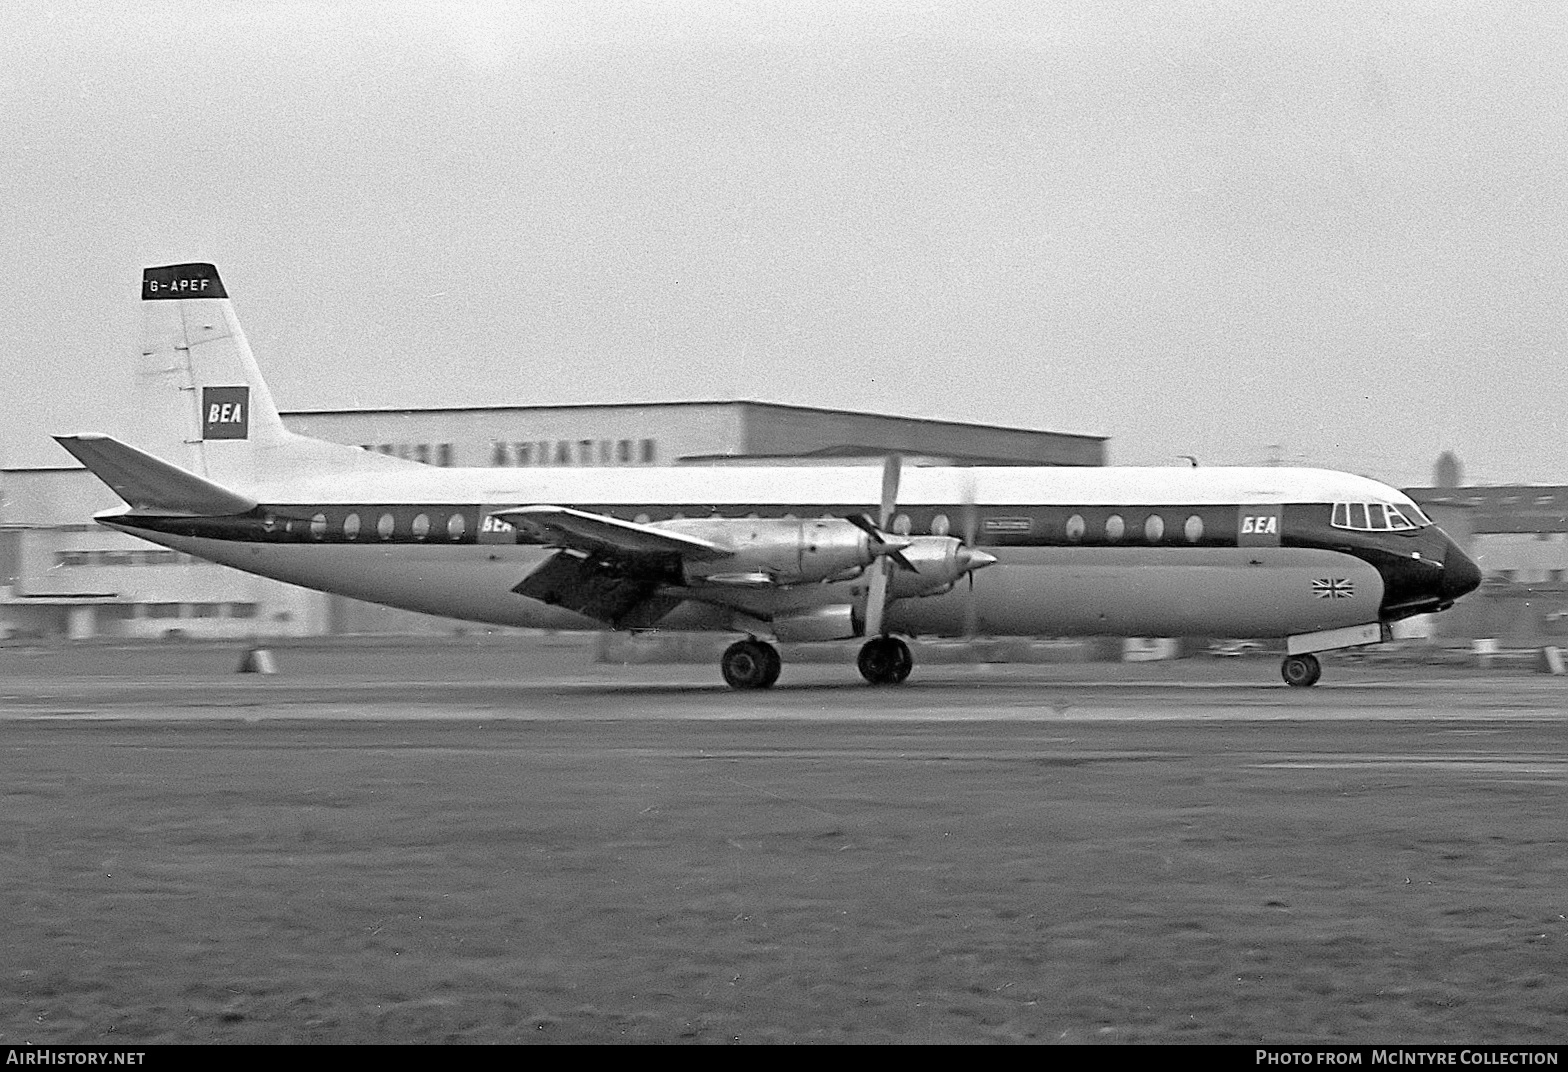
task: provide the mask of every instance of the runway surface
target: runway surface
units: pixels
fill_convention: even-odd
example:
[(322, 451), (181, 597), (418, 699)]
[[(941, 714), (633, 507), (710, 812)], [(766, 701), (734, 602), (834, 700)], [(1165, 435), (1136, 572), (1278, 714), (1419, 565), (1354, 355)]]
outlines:
[(0, 1000), (0, 1042), (185, 1041), (876, 1041), (1561, 1042), (1568, 1034), (1568, 835), (1568, 686), (1553, 677), (1332, 665), (1317, 689), (1286, 689), (1271, 659), (1156, 666), (923, 666), (903, 688), (870, 689), (845, 664), (793, 665), (771, 693), (731, 693), (706, 666), (595, 666), (578, 651), (496, 660), (400, 651), (279, 654), (279, 675), (233, 675), (213, 665), (135, 676), (136, 654), (105, 653), (98, 672), (12, 664), (0, 678), (0, 773), (8, 822), (0, 836), (0, 896), (8, 953)]

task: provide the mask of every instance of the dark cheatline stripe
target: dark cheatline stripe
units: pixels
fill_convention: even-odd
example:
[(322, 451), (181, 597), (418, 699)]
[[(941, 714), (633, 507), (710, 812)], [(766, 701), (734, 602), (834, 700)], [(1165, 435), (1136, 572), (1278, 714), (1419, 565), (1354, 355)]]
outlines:
[[(946, 506), (910, 506), (898, 512), (892, 525), (897, 532), (965, 536), (971, 523), (977, 545), (1004, 547), (1237, 547), (1238, 506), (1081, 506), (988, 505), (976, 508), (972, 523), (962, 504)], [(532, 543), (537, 542), (487, 519), (487, 509), (475, 504), (265, 504), (246, 514), (220, 517), (141, 517), (121, 520), (119, 524), (178, 535), (251, 543), (402, 544)], [(683, 506), (573, 503), (574, 508), (645, 524), (680, 518), (801, 518), (838, 517), (877, 512), (876, 504), (836, 504), (787, 507), (767, 504), (687, 504)]]

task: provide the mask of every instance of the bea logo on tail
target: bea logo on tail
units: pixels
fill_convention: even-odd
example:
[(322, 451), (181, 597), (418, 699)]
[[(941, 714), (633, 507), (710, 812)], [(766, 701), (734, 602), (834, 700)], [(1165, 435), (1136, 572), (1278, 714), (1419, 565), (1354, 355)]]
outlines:
[(203, 440), (228, 439), (248, 439), (249, 386), (228, 387), (205, 387), (202, 392)]

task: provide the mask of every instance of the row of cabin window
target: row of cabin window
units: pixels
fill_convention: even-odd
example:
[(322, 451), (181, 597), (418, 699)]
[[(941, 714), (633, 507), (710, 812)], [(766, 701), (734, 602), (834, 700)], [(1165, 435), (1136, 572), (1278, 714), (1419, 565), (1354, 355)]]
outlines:
[[(263, 521), (264, 530), (270, 532), (283, 531), (290, 534), (308, 532), (315, 540), (326, 538), (329, 525), (327, 515), (318, 512), (307, 522), (302, 519), (282, 519), (269, 515)], [(435, 532), (436, 538), (440, 539), (443, 533), (435, 529), (436, 524), (427, 512), (414, 515), (406, 531), (419, 540), (425, 540)], [(466, 521), (462, 513), (453, 513), (446, 518), (444, 537), (454, 542), (461, 540), (466, 531)], [(375, 524), (375, 533), (381, 540), (390, 540), (397, 532), (397, 520), (391, 512), (381, 513)], [(358, 540), (362, 531), (362, 520), (356, 511), (344, 516), (339, 531), (346, 540)]]
[[(1144, 537), (1147, 543), (1155, 543), (1164, 539), (1165, 523), (1162, 515), (1150, 514), (1144, 522)], [(1126, 534), (1126, 521), (1121, 516), (1113, 514), (1105, 520), (1104, 529), (1105, 539), (1118, 543)], [(1080, 542), (1086, 534), (1087, 524), (1082, 515), (1075, 514), (1066, 519), (1065, 536), (1070, 542)], [(1190, 515), (1183, 525), (1183, 537), (1190, 543), (1197, 543), (1204, 535), (1204, 523), (1199, 515)], [(951, 520), (946, 514), (936, 514), (930, 523), (930, 534), (937, 536), (951, 535)], [(897, 514), (889, 527), (894, 534), (905, 536), (912, 534), (913, 522), (908, 514)], [(646, 513), (640, 513), (632, 519), (639, 524), (649, 524), (652, 518)], [(795, 514), (784, 514), (782, 519), (795, 520)], [(675, 518), (679, 519), (682, 515), (676, 513)], [(830, 519), (834, 515), (822, 515)]]
[[(1155, 543), (1162, 541), (1165, 534), (1165, 521), (1160, 514), (1150, 514), (1144, 521), (1143, 532), (1144, 542)], [(1106, 519), (1103, 530), (1106, 541), (1119, 542), (1126, 536), (1127, 526), (1121, 515), (1113, 514)], [(1078, 542), (1084, 538), (1087, 527), (1085, 520), (1081, 515), (1075, 514), (1067, 518), (1064, 533), (1069, 542)], [(1188, 543), (1197, 543), (1204, 535), (1204, 523), (1199, 515), (1190, 515), (1184, 523), (1182, 534)]]
[(1349, 503), (1341, 502), (1334, 504), (1331, 523), (1336, 528), (1364, 531), (1404, 531), (1421, 527), (1408, 517), (1395, 505), (1380, 503)]
[[(284, 532), (298, 532), (297, 526), (306, 526), (314, 539), (325, 539), (329, 521), (324, 513), (317, 513), (308, 521), (288, 519), (280, 523)], [(1149, 543), (1159, 542), (1165, 535), (1165, 522), (1161, 515), (1151, 514), (1144, 520), (1143, 537)], [(411, 520), (408, 531), (415, 539), (424, 540), (430, 537), (434, 525), (429, 514), (419, 513)], [(1104, 523), (1105, 539), (1118, 543), (1126, 534), (1126, 522), (1120, 515), (1112, 514)], [(1070, 542), (1079, 542), (1084, 538), (1087, 526), (1083, 515), (1075, 514), (1066, 520), (1065, 535)], [(466, 531), (466, 522), (462, 513), (453, 513), (447, 519), (444, 536), (452, 541), (459, 541)], [(1187, 517), (1182, 534), (1188, 543), (1197, 543), (1204, 534), (1203, 520), (1197, 514)], [(357, 540), (363, 530), (359, 513), (348, 513), (342, 521), (341, 532), (346, 540)], [(379, 516), (375, 530), (380, 539), (389, 540), (397, 533), (396, 517), (388, 511)], [(932, 518), (930, 529), (932, 535), (950, 535), (951, 520), (943, 513)], [(912, 519), (906, 514), (898, 514), (893, 521), (892, 530), (898, 535), (909, 535), (912, 529)], [(279, 530), (280, 521), (270, 514), (264, 521), (264, 528), (270, 532)], [(648, 514), (637, 514), (636, 523), (647, 524), (651, 520)]]

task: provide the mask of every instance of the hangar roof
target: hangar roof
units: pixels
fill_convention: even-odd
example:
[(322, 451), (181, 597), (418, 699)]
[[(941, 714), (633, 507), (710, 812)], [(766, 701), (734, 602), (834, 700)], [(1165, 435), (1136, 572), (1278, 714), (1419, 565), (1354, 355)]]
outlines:
[(747, 400), (708, 400), (629, 403), (577, 403), (565, 405), (418, 407), (288, 411), (284, 418), (342, 418), (458, 414), (467, 416), (486, 413), (515, 416), (552, 413), (633, 412), (723, 411), (738, 416), (744, 432), (737, 449), (719, 454), (687, 454), (684, 461), (821, 457), (874, 456), (893, 451), (950, 459), (961, 464), (1104, 465), (1107, 437), (996, 425)]

